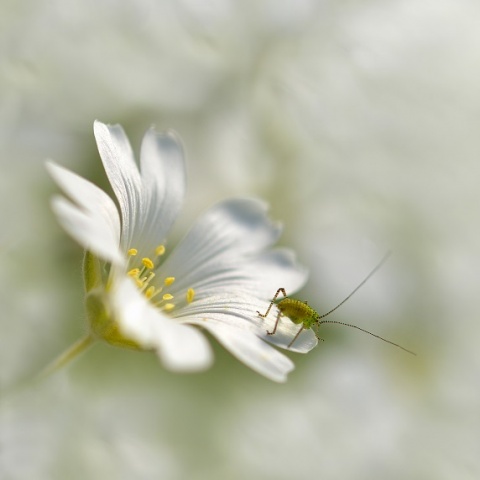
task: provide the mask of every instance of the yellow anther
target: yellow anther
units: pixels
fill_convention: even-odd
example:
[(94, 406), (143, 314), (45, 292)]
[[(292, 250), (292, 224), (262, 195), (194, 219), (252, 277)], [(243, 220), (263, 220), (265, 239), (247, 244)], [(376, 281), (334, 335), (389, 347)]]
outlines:
[(143, 280), (141, 280), (137, 278), (135, 280), (137, 287), (141, 288), (141, 286), (142, 288), (144, 283)]
[(145, 295), (147, 299), (153, 298), (152, 297), (155, 293), (155, 288), (154, 286), (149, 286), (145, 292)]
[(138, 277), (140, 273), (140, 269), (136, 268), (133, 269), (128, 272), (128, 274), (129, 276), (134, 277)]
[(189, 288), (187, 291), (186, 298), (187, 302), (190, 303), (193, 301), (195, 294), (195, 292), (193, 288)]
[(165, 278), (164, 282), (165, 286), (169, 286), (173, 284), (175, 280), (175, 277), (169, 277)]
[(148, 269), (153, 269), (155, 266), (152, 260), (146, 257), (142, 259), (142, 264)]
[(170, 311), (174, 309), (175, 308), (175, 304), (171, 303), (168, 303), (164, 305), (163, 309), (167, 311)]
[(164, 254), (166, 249), (164, 245), (160, 245), (156, 247), (155, 252), (156, 256), (160, 256)]
[(128, 253), (129, 256), (136, 256), (138, 252), (138, 250), (134, 248), (130, 248), (132, 249), (129, 249), (127, 253)]
[(164, 294), (162, 298), (163, 298), (164, 301), (172, 300), (174, 298), (173, 295), (167, 293), (165, 294)]

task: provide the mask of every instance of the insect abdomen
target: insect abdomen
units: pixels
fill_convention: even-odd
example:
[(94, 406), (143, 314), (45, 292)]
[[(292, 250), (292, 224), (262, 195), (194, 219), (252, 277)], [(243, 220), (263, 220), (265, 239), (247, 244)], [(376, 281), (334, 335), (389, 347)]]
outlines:
[(280, 301), (277, 306), (280, 311), (283, 315), (287, 317), (295, 324), (303, 324), (304, 328), (307, 329), (311, 328), (312, 326), (317, 320), (318, 315), (317, 312), (305, 303), (299, 300), (289, 298), (285, 298)]

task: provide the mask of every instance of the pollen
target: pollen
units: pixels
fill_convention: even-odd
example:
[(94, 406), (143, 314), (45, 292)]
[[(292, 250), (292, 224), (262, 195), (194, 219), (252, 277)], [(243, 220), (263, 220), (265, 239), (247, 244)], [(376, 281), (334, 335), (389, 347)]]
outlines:
[[(157, 307), (165, 311), (171, 311), (176, 308), (176, 304), (172, 302), (175, 296), (170, 293), (163, 293), (162, 290), (172, 285), (175, 281), (175, 276), (164, 277), (163, 284), (159, 284), (153, 280), (156, 275), (153, 271), (155, 268), (155, 264), (149, 256), (141, 259), (142, 266), (133, 268), (127, 271), (127, 275), (131, 277), (135, 282), (140, 291), (144, 296), (148, 300)], [(160, 256), (165, 253), (165, 248), (162, 244), (155, 248), (155, 255)], [(187, 299), (190, 303), (194, 296), (194, 292), (191, 288), (187, 294)], [(137, 249), (131, 249), (128, 254), (132, 256), (135, 255), (131, 251), (137, 253)]]
[(161, 256), (165, 254), (166, 249), (164, 245), (160, 245), (156, 247), (155, 252), (156, 256)]
[(147, 288), (145, 292), (145, 295), (147, 299), (151, 299), (154, 296), (155, 292), (155, 287), (153, 286), (151, 286)]
[(138, 252), (138, 250), (134, 248), (132, 248), (128, 250), (127, 254), (130, 256), (136, 256)]
[(189, 288), (187, 291), (186, 298), (187, 302), (190, 303), (193, 301), (195, 294), (195, 292), (193, 288)]
[(150, 258), (147, 257), (142, 259), (142, 264), (148, 269), (153, 269), (155, 266), (153, 262)]
[(140, 273), (140, 269), (138, 268), (134, 268), (128, 272), (128, 275), (135, 278), (136, 277), (138, 277)]

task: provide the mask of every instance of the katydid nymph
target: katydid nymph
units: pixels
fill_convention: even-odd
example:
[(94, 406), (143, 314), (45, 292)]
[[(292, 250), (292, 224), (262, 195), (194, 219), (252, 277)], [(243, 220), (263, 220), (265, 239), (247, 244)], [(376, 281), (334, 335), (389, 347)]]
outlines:
[[(364, 285), (367, 281), (384, 263), (390, 254), (389, 251), (377, 265), (353, 291), (343, 300), (340, 303), (325, 314), (320, 314), (305, 302), (297, 299), (288, 297), (285, 288), (279, 288), (276, 292), (265, 313), (256, 312), (262, 318), (266, 318), (274, 305), (276, 305), (278, 311), (273, 330), (267, 332), (268, 335), (275, 335), (281, 316), (289, 318), (293, 323), (301, 326), (298, 331), (288, 345), (287, 348), (291, 347), (304, 329), (313, 329), (318, 340), (323, 340), (318, 335), (318, 330), (321, 324), (336, 324), (354, 328), (399, 348), (413, 355), (417, 355), (414, 352), (405, 348), (400, 345), (355, 325), (338, 321), (330, 320), (321, 320), (336, 310), (350, 298), (360, 287)], [(278, 300), (280, 293), (285, 297)]]

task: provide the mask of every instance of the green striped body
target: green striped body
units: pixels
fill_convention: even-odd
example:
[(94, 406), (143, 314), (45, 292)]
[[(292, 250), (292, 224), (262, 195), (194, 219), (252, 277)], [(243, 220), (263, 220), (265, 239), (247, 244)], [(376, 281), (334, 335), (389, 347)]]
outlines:
[(294, 324), (303, 324), (303, 329), (309, 329), (318, 322), (319, 314), (305, 302), (299, 300), (286, 297), (279, 301), (278, 300), (277, 306), (282, 315), (289, 318)]

